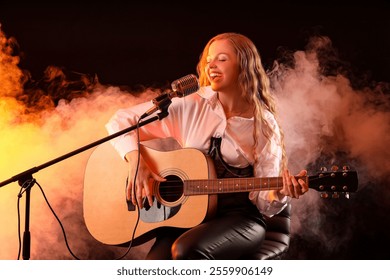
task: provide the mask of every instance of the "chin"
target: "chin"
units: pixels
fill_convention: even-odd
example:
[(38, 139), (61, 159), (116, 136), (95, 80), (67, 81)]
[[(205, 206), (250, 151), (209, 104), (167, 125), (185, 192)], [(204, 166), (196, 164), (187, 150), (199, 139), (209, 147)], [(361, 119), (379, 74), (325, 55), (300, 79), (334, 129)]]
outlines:
[(212, 90), (215, 91), (217, 91), (221, 88), (219, 86), (214, 83), (210, 83), (212, 84), (210, 85)]

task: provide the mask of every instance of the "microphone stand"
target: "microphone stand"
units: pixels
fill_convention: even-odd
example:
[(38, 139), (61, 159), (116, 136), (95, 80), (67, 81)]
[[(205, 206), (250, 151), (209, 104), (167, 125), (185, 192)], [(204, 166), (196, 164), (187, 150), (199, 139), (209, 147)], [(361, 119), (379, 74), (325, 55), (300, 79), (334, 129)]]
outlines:
[(166, 94), (164, 99), (160, 100), (159, 99), (158, 108), (161, 112), (156, 114), (156, 116), (147, 119), (136, 125), (131, 126), (118, 132), (91, 143), (47, 162), (43, 164), (24, 171), (0, 183), (0, 188), (10, 183), (17, 181), (22, 188), (25, 188), (26, 195), (25, 212), (25, 229), (23, 237), (23, 251), (22, 255), (24, 260), (30, 259), (31, 235), (29, 230), (30, 222), (30, 197), (31, 189), (36, 182), (32, 175), (33, 174), (41, 170), (57, 163), (78, 154), (117, 137), (131, 131), (157, 120), (160, 120), (168, 116), (168, 106), (172, 103), (170, 98)]

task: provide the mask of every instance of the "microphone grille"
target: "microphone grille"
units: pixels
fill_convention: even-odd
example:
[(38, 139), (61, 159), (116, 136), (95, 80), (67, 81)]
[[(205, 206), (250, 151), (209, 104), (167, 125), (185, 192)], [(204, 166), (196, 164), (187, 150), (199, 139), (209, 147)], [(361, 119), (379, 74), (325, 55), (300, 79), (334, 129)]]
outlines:
[(171, 86), (173, 90), (174, 91), (181, 95), (180, 97), (186, 96), (195, 92), (199, 90), (199, 83), (197, 78), (194, 74), (190, 74), (183, 77), (172, 82)]

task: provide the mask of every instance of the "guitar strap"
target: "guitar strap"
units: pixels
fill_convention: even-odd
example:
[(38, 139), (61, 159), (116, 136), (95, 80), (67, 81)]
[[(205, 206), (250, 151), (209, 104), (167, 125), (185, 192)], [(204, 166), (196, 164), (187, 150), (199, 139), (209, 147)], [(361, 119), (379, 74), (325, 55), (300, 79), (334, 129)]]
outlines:
[(213, 159), (218, 179), (219, 178), (245, 177), (253, 177), (253, 167), (250, 165), (244, 168), (239, 168), (231, 166), (224, 161), (221, 152), (220, 148), (221, 146), (222, 138), (218, 137), (218, 138), (212, 136), (209, 150), (208, 155)]

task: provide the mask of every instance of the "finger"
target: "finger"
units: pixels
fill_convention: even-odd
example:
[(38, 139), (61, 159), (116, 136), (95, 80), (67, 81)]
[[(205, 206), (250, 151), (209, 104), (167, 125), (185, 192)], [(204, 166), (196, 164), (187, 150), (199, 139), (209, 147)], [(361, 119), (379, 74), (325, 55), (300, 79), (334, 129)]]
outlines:
[(135, 198), (137, 205), (138, 203), (139, 208), (142, 208), (143, 204), (142, 202), (143, 198), (143, 189), (145, 185), (146, 185), (148, 184), (144, 182), (142, 183), (141, 184), (137, 186), (136, 191), (136, 198)]
[(296, 188), (296, 190), (297, 198), (298, 198), (304, 194), (304, 191), (299, 183), (298, 184)]
[(298, 181), (301, 187), (302, 194), (303, 193), (304, 193), (308, 192), (309, 188), (309, 187), (305, 180), (301, 179), (298, 180)]
[(286, 171), (283, 171), (282, 175), (283, 187), (281, 191), (279, 192), (282, 193), (284, 195), (288, 195), (288, 191), (286, 191), (287, 187)]
[(285, 170), (284, 173), (284, 183), (286, 194), (287, 195), (291, 197), (294, 197), (294, 187), (291, 180), (291, 175), (289, 170)]
[(132, 191), (132, 187), (129, 183), (129, 185), (127, 185), (126, 190), (126, 198), (128, 201), (132, 201), (132, 196), (133, 198)]
[(130, 201), (135, 205), (134, 197), (136, 197), (133, 194), (133, 187), (131, 182), (130, 181), (127, 183), (126, 190), (126, 200), (129, 201)]
[(152, 178), (151, 178), (148, 183), (148, 185), (144, 187), (144, 195), (147, 197), (148, 201), (148, 202), (150, 206), (153, 205), (153, 199), (151, 189), (150, 185), (151, 186), (152, 186), (154, 181)]
[(166, 181), (166, 178), (162, 177), (155, 173), (152, 173), (152, 175), (153, 179), (159, 182), (163, 182)]
[[(300, 190), (302, 194), (306, 193), (308, 190), (309, 189), (307, 183), (306, 185), (306, 181), (300, 178), (299, 180), (298, 178), (298, 182), (300, 186)], [(302, 177), (308, 176), (307, 175), (307, 170), (301, 170), (297, 176)]]
[(291, 181), (293, 185), (294, 195), (295, 198), (300, 198), (298, 197), (302, 194), (301, 187), (300, 185), (295, 177), (296, 176), (291, 176)]
[(286, 174), (287, 178), (287, 183), (288, 189), (290, 196), (294, 198), (295, 196), (295, 190), (293, 182), (294, 176), (292, 176), (289, 170), (288, 170)]
[(307, 174), (307, 170), (302, 170), (296, 175), (299, 176), (306, 176)]
[(133, 188), (137, 188), (135, 186), (131, 188), (131, 195), (130, 193), (131, 200), (133, 204), (133, 205), (137, 205), (136, 194), (136, 189)]
[(133, 205), (136, 205), (136, 197), (134, 189), (134, 181), (128, 179), (126, 190), (126, 197), (127, 201), (131, 201)]

